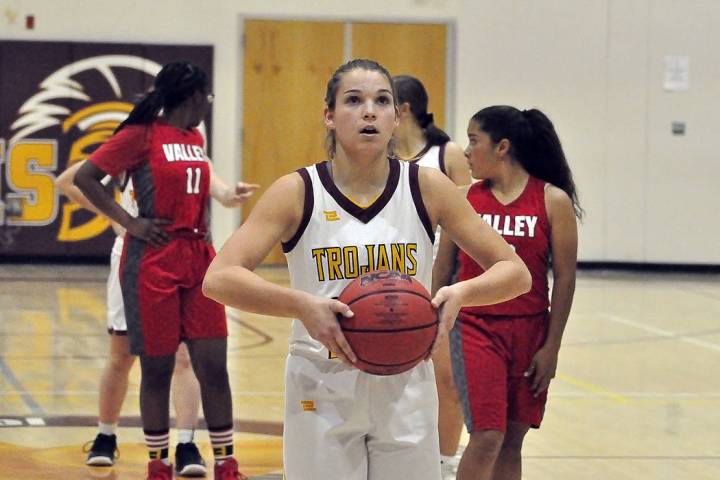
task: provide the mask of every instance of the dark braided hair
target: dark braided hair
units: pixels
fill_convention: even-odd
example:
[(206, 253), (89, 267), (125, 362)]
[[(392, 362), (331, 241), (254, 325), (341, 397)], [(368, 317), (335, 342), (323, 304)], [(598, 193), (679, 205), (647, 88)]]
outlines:
[(427, 112), (428, 106), (428, 94), (422, 82), (413, 76), (407, 75), (394, 76), (394, 85), (397, 92), (397, 100), (398, 106), (408, 102), (411, 111), (419, 126), (423, 129), (426, 140), (432, 146), (446, 144), (450, 139), (449, 135), (434, 124), (434, 119), (432, 114)]
[(125, 120), (116, 128), (115, 134), (127, 125), (147, 124), (154, 121), (162, 109), (166, 113), (175, 109), (197, 91), (207, 93), (209, 85), (209, 79), (205, 71), (199, 67), (187, 61), (169, 63), (164, 66), (155, 78), (154, 87), (148, 92), (143, 95)]
[[(325, 99), (325, 104), (330, 111), (334, 111), (336, 106), (336, 99), (340, 83), (344, 75), (352, 70), (359, 69), (370, 71), (377, 71), (387, 78), (390, 85), (395, 108), (397, 109), (396, 94), (391, 75), (386, 68), (376, 61), (368, 59), (353, 59), (340, 66), (333, 74), (327, 84)], [(336, 150), (336, 140), (334, 130), (328, 130), (325, 141), (326, 151), (329, 158), (334, 158)]]
[(493, 143), (498, 144), (503, 138), (510, 141), (509, 155), (521, 164), (530, 175), (550, 183), (563, 190), (571, 200), (576, 216), (581, 219), (584, 212), (580, 205), (575, 184), (560, 141), (551, 121), (544, 113), (536, 109), (525, 110), (521, 111), (511, 106), (491, 106), (478, 111), (471, 119), (481, 130), (489, 135)]

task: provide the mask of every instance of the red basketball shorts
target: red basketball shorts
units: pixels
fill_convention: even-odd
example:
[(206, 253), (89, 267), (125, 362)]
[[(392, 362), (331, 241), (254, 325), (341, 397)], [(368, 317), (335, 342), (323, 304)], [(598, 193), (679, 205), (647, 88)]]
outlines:
[(548, 313), (528, 316), (489, 316), (479, 317), (461, 312), (456, 326), (451, 333), (451, 351), (454, 373), (464, 411), (466, 423), (469, 432), (484, 430), (506, 431), (508, 421), (514, 421), (538, 428), (542, 420), (547, 396), (547, 391), (534, 398), (530, 388), (532, 379), (523, 376), (534, 355), (544, 343), (549, 325)]
[(137, 355), (162, 356), (174, 354), (181, 340), (208, 338), (220, 338), (228, 336), (224, 306), (204, 296), (201, 290), (204, 275), (215, 253), (213, 248), (207, 241), (175, 237), (165, 246), (157, 248), (133, 237), (127, 237), (121, 263), (121, 283), (131, 352)]

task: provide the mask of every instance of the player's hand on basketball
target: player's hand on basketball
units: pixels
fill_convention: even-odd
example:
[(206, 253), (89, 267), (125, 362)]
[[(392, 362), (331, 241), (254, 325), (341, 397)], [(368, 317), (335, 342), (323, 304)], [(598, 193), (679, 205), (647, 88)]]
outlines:
[(170, 235), (161, 227), (173, 223), (169, 220), (165, 219), (136, 217), (131, 220), (126, 227), (129, 234), (145, 241), (156, 247), (166, 245), (170, 240)]
[(223, 194), (222, 204), (227, 207), (233, 207), (241, 204), (251, 197), (256, 190), (260, 188), (261, 185), (242, 182), (238, 182), (233, 186), (226, 189)]
[(348, 306), (338, 300), (316, 297), (316, 300), (309, 305), (307, 311), (302, 314), (299, 318), (302, 322), (312, 337), (323, 344), (330, 352), (338, 356), (344, 363), (351, 365), (355, 363), (357, 359), (341, 330), (337, 317), (344, 317), (349, 318), (354, 315)]
[(547, 390), (551, 381), (555, 377), (558, 360), (558, 351), (550, 347), (543, 347), (534, 354), (529, 367), (524, 374), (525, 377), (529, 378), (531, 391), (535, 397)]
[(440, 346), (440, 342), (448, 333), (453, 327), (461, 306), (459, 297), (452, 286), (445, 286), (438, 290), (431, 302), (432, 306), (438, 311), (438, 317), (439, 323), (437, 336), (428, 358), (430, 358)]

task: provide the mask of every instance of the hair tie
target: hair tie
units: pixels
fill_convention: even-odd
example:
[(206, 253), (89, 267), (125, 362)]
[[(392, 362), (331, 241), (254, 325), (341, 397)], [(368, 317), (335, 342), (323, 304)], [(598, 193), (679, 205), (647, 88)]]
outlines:
[(422, 124), (421, 127), (423, 128), (427, 128), (430, 124), (434, 123), (434, 117), (432, 113), (427, 113), (423, 116), (422, 120)]

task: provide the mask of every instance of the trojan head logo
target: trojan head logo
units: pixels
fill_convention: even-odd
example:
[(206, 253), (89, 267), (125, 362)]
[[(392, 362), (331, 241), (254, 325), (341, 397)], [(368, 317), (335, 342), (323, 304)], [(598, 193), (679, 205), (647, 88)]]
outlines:
[[(52, 156), (44, 162), (46, 170), (57, 168), (56, 148), (58, 144), (67, 146), (63, 151), (67, 151), (67, 167), (87, 158), (91, 152), (110, 137), (115, 129), (127, 116), (133, 107), (131, 97), (151, 83), (153, 78), (161, 68), (159, 64), (141, 57), (124, 55), (108, 55), (88, 58), (65, 66), (50, 75), (40, 83), (40, 91), (28, 99), (19, 110), (19, 117), (10, 127), (16, 132), (10, 141), (10, 145), (22, 143), (38, 151), (28, 153), (35, 163), (30, 165), (29, 178), (43, 163), (42, 158)], [(80, 216), (75, 215), (82, 208), (74, 202), (66, 202), (63, 206), (57, 240), (71, 242), (85, 240), (99, 235), (109, 227), (109, 221), (104, 217), (95, 215), (89, 216), (86, 210)], [(23, 190), (23, 185), (15, 185), (15, 189), (26, 204), (24, 210), (32, 212), (43, 196), (29, 188)], [(48, 211), (43, 225), (53, 222), (57, 214), (57, 195), (53, 194), (53, 208), (44, 207)], [(48, 188), (55, 189), (51, 181)], [(27, 221), (23, 224), (40, 224)], [(40, 137), (47, 140), (34, 140)]]

